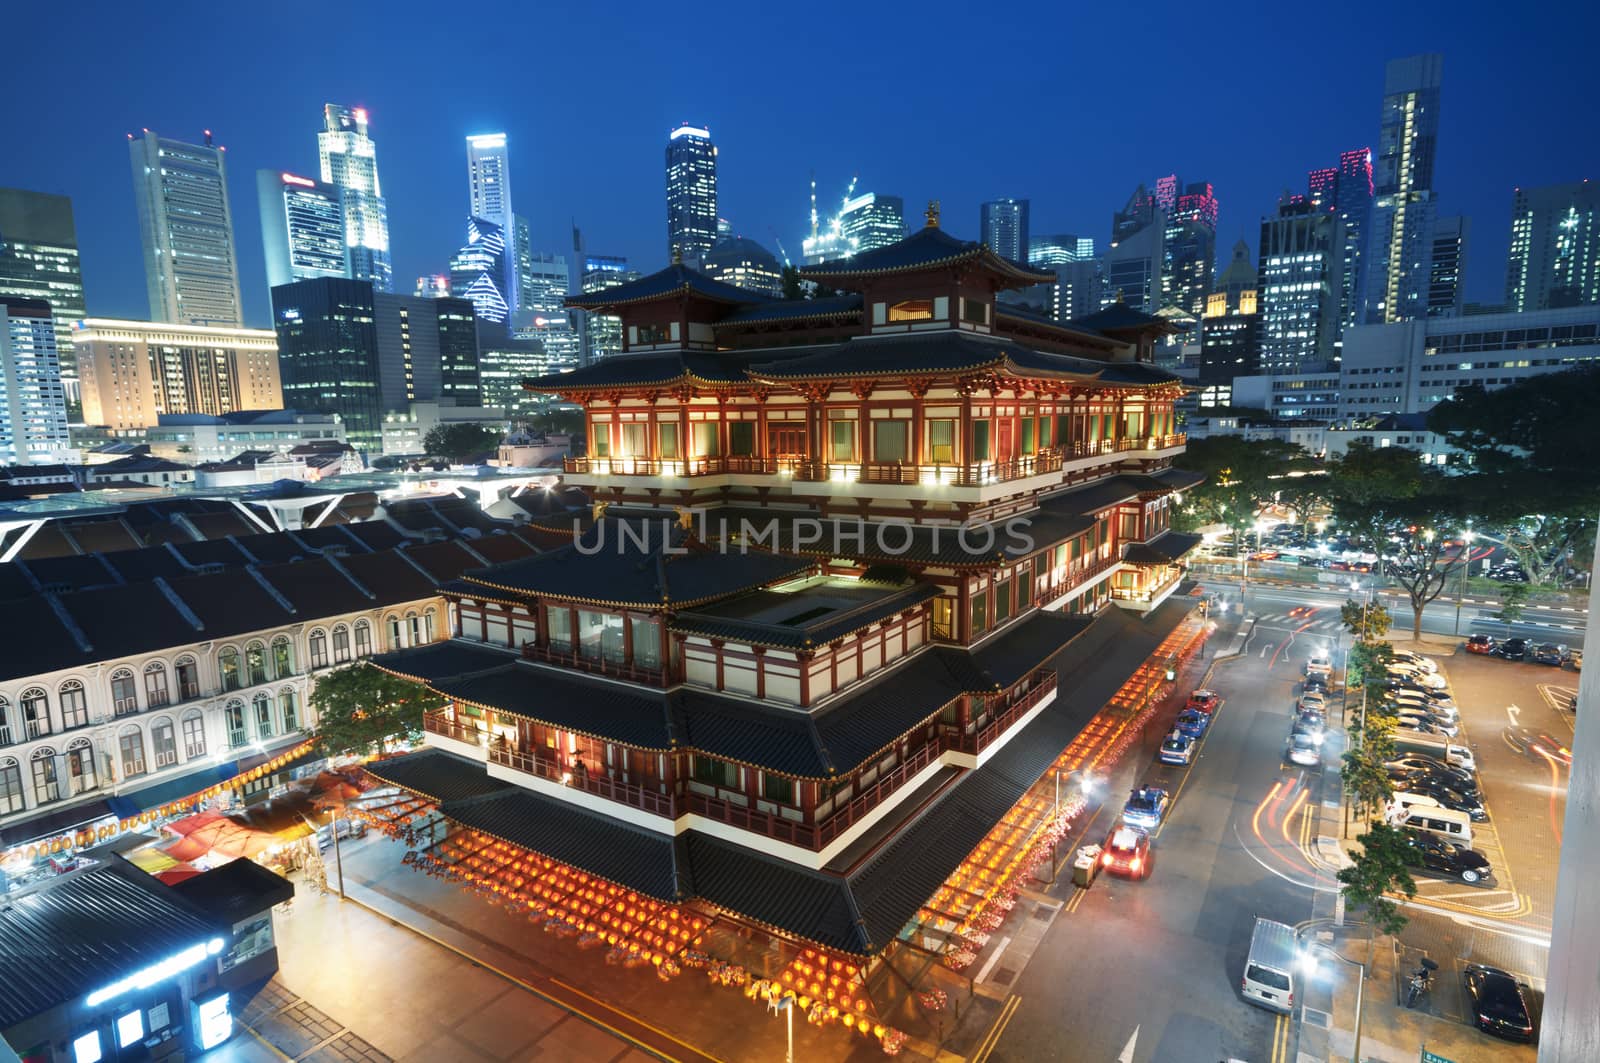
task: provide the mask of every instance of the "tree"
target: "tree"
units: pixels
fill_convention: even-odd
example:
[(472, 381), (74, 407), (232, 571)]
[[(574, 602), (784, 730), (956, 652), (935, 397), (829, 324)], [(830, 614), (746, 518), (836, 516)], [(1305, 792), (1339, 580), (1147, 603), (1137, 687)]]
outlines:
[(1459, 512), (1454, 502), (1441, 495), (1417, 496), (1400, 507), (1398, 519), (1412, 521), (1402, 529), (1396, 526), (1395, 533), (1406, 532), (1390, 547), (1394, 552), (1393, 559), (1384, 562), (1384, 571), (1407, 592), (1413, 612), (1413, 640), (1420, 640), (1423, 609), (1439, 597), (1455, 573), (1467, 564), (1465, 544), (1454, 545), (1450, 536), (1457, 533)]
[(453, 462), (461, 462), (496, 449), (504, 434), (500, 429), (473, 422), (439, 423), (429, 430), (424, 439), (424, 450), (429, 456), (444, 458)]
[(528, 418), (528, 428), (544, 433), (567, 434), (581, 439), (584, 435), (585, 427), (585, 415), (582, 409), (566, 406), (551, 406), (539, 412), (536, 417)]
[(1359, 602), (1348, 599), (1341, 607), (1341, 622), (1358, 642), (1373, 643), (1383, 640), (1392, 626), (1392, 618), (1387, 608), (1380, 603)]
[(786, 300), (797, 300), (805, 298), (804, 286), (797, 267), (786, 263), (781, 269), (781, 297)]
[(1415, 896), (1416, 886), (1408, 869), (1409, 843), (1403, 830), (1381, 822), (1372, 822), (1360, 840), (1362, 851), (1349, 866), (1339, 871), (1337, 875), (1348, 904), (1367, 910), (1375, 927), (1382, 933), (1397, 934), (1408, 922), (1387, 894), (1400, 893), (1409, 900)]
[(1186, 496), (1181, 522), (1191, 527), (1207, 524), (1225, 524), (1235, 533), (1235, 542), (1242, 546), (1245, 531), (1250, 529), (1292, 471), (1303, 468), (1308, 458), (1299, 446), (1276, 440), (1249, 440), (1236, 436), (1214, 436), (1192, 441), (1174, 463), (1185, 469), (1202, 473), (1207, 479)]
[(315, 685), (309, 701), (317, 714), (318, 723), (313, 736), (320, 753), (330, 756), (369, 752), (391, 738), (421, 732), (424, 713), (442, 708), (446, 701), (417, 682), (395, 676), (368, 663), (361, 663), (322, 674)]
[(1500, 592), (1501, 608), (1494, 614), (1493, 618), (1506, 624), (1506, 638), (1511, 638), (1514, 623), (1522, 618), (1525, 604), (1530, 596), (1529, 587), (1525, 584), (1503, 584)]
[(1351, 444), (1343, 457), (1329, 463), (1326, 487), (1329, 502), (1337, 522), (1377, 549), (1387, 538), (1395, 524), (1394, 506), (1418, 495), (1425, 487), (1425, 471), (1418, 452), (1402, 447), (1377, 447), (1359, 441)]

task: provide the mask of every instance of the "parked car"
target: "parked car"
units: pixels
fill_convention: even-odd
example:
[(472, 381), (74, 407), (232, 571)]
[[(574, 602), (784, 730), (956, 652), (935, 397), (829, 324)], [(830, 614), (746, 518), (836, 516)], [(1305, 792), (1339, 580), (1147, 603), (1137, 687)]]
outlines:
[(1291, 734), (1286, 745), (1285, 759), (1296, 765), (1308, 767), (1318, 766), (1321, 762), (1321, 745), (1308, 735), (1302, 734)]
[(1208, 728), (1211, 719), (1209, 715), (1199, 710), (1186, 709), (1179, 713), (1175, 723), (1176, 730), (1192, 738), (1197, 739), (1203, 736)]
[(1388, 674), (1426, 690), (1442, 690), (1448, 685), (1444, 677), (1427, 671), (1417, 666), (1400, 663), (1391, 663), (1387, 669)]
[(1314, 673), (1306, 675), (1302, 682), (1302, 690), (1307, 693), (1314, 692), (1326, 695), (1331, 687), (1331, 677), (1325, 673)]
[(1570, 656), (1570, 651), (1566, 646), (1552, 643), (1543, 643), (1536, 646), (1532, 651), (1531, 658), (1535, 663), (1557, 667), (1561, 667)]
[(1453, 843), (1428, 832), (1407, 829), (1405, 835), (1408, 846), (1407, 863), (1431, 872), (1457, 877), (1469, 884), (1476, 884), (1491, 876), (1493, 872), (1488, 860), (1478, 851)]
[(1464, 793), (1478, 794), (1478, 785), (1475, 775), (1467, 770), (1451, 766), (1434, 757), (1406, 752), (1385, 763), (1385, 768), (1391, 772), (1398, 771), (1415, 772), (1427, 774)]
[(1433, 701), (1449, 704), (1453, 707), (1454, 703), (1448, 692), (1423, 686), (1408, 679), (1389, 676), (1383, 682), (1384, 688), (1394, 694), (1409, 692), (1419, 694)]
[(1431, 658), (1415, 653), (1407, 651), (1394, 651), (1391, 658), (1393, 661), (1418, 667), (1430, 673), (1437, 673), (1439, 669), (1438, 663)]
[(1101, 864), (1104, 871), (1139, 879), (1147, 879), (1153, 868), (1149, 834), (1142, 830), (1128, 826), (1118, 826), (1111, 831), (1102, 849)]
[(1534, 1025), (1522, 985), (1508, 972), (1492, 966), (1473, 964), (1464, 967), (1463, 980), (1467, 1001), (1475, 1026), (1480, 1030), (1493, 1036), (1512, 1041), (1529, 1042), (1534, 1041)]
[(1325, 718), (1321, 713), (1311, 712), (1298, 714), (1291, 728), (1291, 738), (1298, 735), (1308, 735), (1317, 746), (1321, 746), (1324, 740), (1326, 728)]
[(1466, 649), (1468, 653), (1482, 655), (1489, 655), (1495, 652), (1497, 644), (1496, 640), (1491, 636), (1486, 634), (1473, 634), (1466, 642)]
[(1526, 728), (1512, 727), (1503, 732), (1505, 739), (1514, 751), (1532, 757), (1546, 757), (1561, 764), (1570, 766), (1572, 759), (1571, 750), (1546, 733), (1532, 731)]
[(1529, 650), (1529, 640), (1521, 637), (1508, 639), (1498, 644), (1493, 651), (1494, 655), (1509, 660), (1524, 660)]
[(1487, 819), (1487, 814), (1480, 797), (1465, 795), (1443, 784), (1418, 775), (1405, 778), (1403, 786), (1396, 782), (1395, 791), (1422, 795), (1432, 798), (1443, 807), (1466, 813), (1477, 823)]
[(1452, 704), (1447, 704), (1415, 695), (1409, 692), (1401, 692), (1390, 695), (1388, 702), (1398, 711), (1423, 711), (1444, 721), (1452, 723), (1459, 723), (1459, 710)]
[(1188, 765), (1192, 762), (1195, 739), (1175, 729), (1162, 742), (1157, 758), (1163, 763), (1178, 765)]
[(1187, 699), (1185, 708), (1199, 710), (1211, 715), (1220, 706), (1221, 698), (1219, 694), (1207, 689), (1199, 689), (1192, 692)]
[(1305, 674), (1309, 676), (1315, 674), (1330, 676), (1332, 671), (1332, 662), (1329, 656), (1314, 656), (1309, 658), (1305, 666)]
[(1425, 714), (1416, 712), (1401, 712), (1396, 718), (1396, 728), (1402, 730), (1410, 730), (1453, 739), (1459, 732), (1459, 725), (1446, 722)]
[(1154, 831), (1161, 825), (1170, 803), (1170, 796), (1166, 790), (1158, 787), (1146, 786), (1132, 791), (1123, 809), (1122, 818), (1125, 824), (1148, 831)]
[(1319, 692), (1308, 692), (1302, 694), (1296, 703), (1297, 712), (1308, 712), (1325, 713), (1327, 706), (1326, 697)]

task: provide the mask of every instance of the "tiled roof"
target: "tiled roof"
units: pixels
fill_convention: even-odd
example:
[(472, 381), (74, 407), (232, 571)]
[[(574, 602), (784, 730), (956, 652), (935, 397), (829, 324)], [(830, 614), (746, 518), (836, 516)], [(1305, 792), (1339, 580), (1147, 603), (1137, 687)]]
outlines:
[(764, 380), (830, 379), (912, 373), (939, 374), (962, 374), (987, 369), (1021, 377), (1068, 377), (1076, 380), (1139, 384), (1178, 379), (1167, 374), (1145, 378), (1144, 374), (1120, 372), (1118, 364), (1072, 355), (1035, 351), (1007, 337), (977, 334), (959, 330), (936, 330), (927, 332), (856, 337), (837, 344), (777, 361), (752, 363), (749, 375)]
[(688, 295), (707, 300), (734, 305), (759, 304), (769, 300), (766, 296), (721, 282), (680, 263), (674, 263), (663, 269), (640, 279), (600, 291), (567, 296), (565, 306), (610, 313), (617, 307), (654, 300), (669, 296)]
[(970, 651), (973, 664), (989, 677), (996, 686), (1006, 689), (1023, 679), (1092, 625), (1094, 618), (1081, 614), (1040, 611)]
[[(433, 681), (430, 687), (445, 696), (596, 737), (646, 749), (667, 750), (673, 744), (664, 692), (588, 677), (579, 673), (515, 662), (503, 668), (481, 674), (452, 676)], [(408, 665), (400, 662), (384, 665), (390, 671), (399, 672)]]
[(738, 351), (695, 351), (678, 349), (612, 356), (572, 371), (523, 380), (524, 386), (535, 390), (561, 392), (589, 389), (655, 385), (662, 386), (682, 382), (690, 382), (704, 386), (748, 382), (747, 367), (755, 360), (777, 360), (795, 356), (797, 351), (781, 349), (772, 350)]
[(1170, 467), (1148, 474), (1150, 478), (1160, 483), (1170, 490), (1187, 490), (1205, 481), (1205, 474), (1175, 467)]
[(377, 655), (368, 659), (371, 664), (397, 675), (426, 683), (507, 667), (516, 660), (515, 655), (505, 650), (457, 639), (448, 639), (407, 650)]
[(1151, 330), (1169, 333), (1177, 331), (1165, 318), (1145, 313), (1124, 302), (1119, 301), (1093, 313), (1071, 320), (1070, 325), (1088, 328), (1101, 332)]
[(77, 999), (190, 948), (228, 934), (182, 897), (115, 855), (105, 866), (74, 874), (50, 886), (9, 898), (0, 926), (0, 952), (9, 976), (0, 979), (0, 1030)]
[[(799, 648), (823, 645), (911, 608), (938, 595), (938, 588), (930, 584), (917, 584), (853, 608), (830, 610), (828, 615), (818, 617), (815, 624), (790, 621), (763, 621), (745, 617), (707, 613), (679, 612), (668, 625), (672, 630), (772, 647)], [(767, 601), (787, 598), (799, 609), (815, 599), (803, 593), (782, 596), (769, 592), (751, 592)]]
[(787, 710), (684, 687), (672, 696), (675, 720), (683, 745), (710, 756), (753, 765), (789, 775), (810, 778), (827, 778), (832, 764), (820, 742), (811, 714), (801, 709)]
[(1126, 546), (1123, 555), (1123, 560), (1136, 564), (1169, 564), (1185, 555), (1199, 543), (1202, 536), (1196, 533), (1187, 533), (1169, 530), (1146, 543), (1131, 543)]
[(967, 262), (978, 263), (1018, 284), (1042, 283), (1056, 279), (1054, 273), (1002, 258), (984, 243), (961, 240), (936, 227), (926, 227), (893, 244), (857, 254), (848, 259), (799, 267), (802, 277), (833, 282), (848, 278), (916, 271)]
[(863, 297), (859, 292), (816, 299), (781, 300), (744, 307), (722, 318), (714, 324), (715, 328), (813, 319), (858, 317), (863, 310)]
[(276, 904), (291, 900), (295, 891), (290, 881), (250, 859), (236, 859), (181, 881), (171, 887), (182, 897), (208, 916), (225, 925), (232, 926), (252, 915), (266, 911)]
[(456, 801), (505, 791), (510, 784), (488, 775), (485, 766), (437, 749), (425, 748), (418, 751), (368, 762), (363, 766), (370, 775), (438, 802)]

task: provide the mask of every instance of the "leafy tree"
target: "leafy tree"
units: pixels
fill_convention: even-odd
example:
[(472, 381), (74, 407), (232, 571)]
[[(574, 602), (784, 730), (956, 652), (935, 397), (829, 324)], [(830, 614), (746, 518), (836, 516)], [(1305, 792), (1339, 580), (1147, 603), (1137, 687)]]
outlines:
[(1370, 603), (1347, 600), (1341, 607), (1341, 622), (1357, 641), (1364, 642), (1377, 642), (1385, 638), (1392, 625), (1392, 618), (1387, 608), (1380, 603)]
[(1397, 505), (1418, 495), (1427, 483), (1418, 452), (1402, 447), (1375, 447), (1369, 443), (1359, 441), (1350, 445), (1344, 456), (1330, 463), (1326, 488), (1330, 505), (1337, 522), (1371, 544), (1382, 544), (1396, 525), (1395, 510)]
[(1522, 618), (1525, 604), (1530, 596), (1530, 591), (1527, 584), (1503, 584), (1500, 592), (1501, 608), (1494, 614), (1493, 618), (1506, 624), (1506, 637), (1510, 639), (1514, 623)]
[(1465, 551), (1450, 545), (1459, 513), (1453, 501), (1442, 495), (1416, 497), (1399, 508), (1400, 520), (1411, 519), (1398, 543), (1390, 546), (1396, 557), (1383, 565), (1389, 576), (1407, 592), (1413, 612), (1413, 639), (1420, 640), (1423, 609), (1439, 597), (1458, 571), (1467, 563)]
[(552, 406), (528, 419), (528, 428), (543, 433), (567, 434), (582, 439), (585, 431), (585, 418), (583, 410), (567, 406)]
[(1337, 877), (1342, 885), (1347, 903), (1366, 910), (1379, 932), (1394, 935), (1404, 928), (1408, 921), (1387, 893), (1399, 893), (1410, 899), (1416, 895), (1416, 885), (1409, 872), (1407, 861), (1409, 847), (1404, 830), (1374, 821), (1360, 840), (1362, 851), (1349, 866), (1339, 871)]
[(781, 274), (781, 297), (786, 300), (796, 300), (805, 298), (804, 286), (797, 267), (787, 264), (782, 267)]
[(1249, 440), (1236, 436), (1215, 436), (1192, 441), (1175, 462), (1180, 467), (1205, 474), (1206, 480), (1186, 496), (1182, 522), (1191, 526), (1224, 523), (1234, 532), (1236, 542), (1242, 547), (1245, 531), (1250, 529), (1266, 506), (1270, 505), (1291, 471), (1303, 470), (1309, 460), (1300, 446), (1276, 440)]
[(352, 753), (363, 754), (380, 747), (387, 739), (421, 732), (424, 713), (442, 708), (446, 701), (417, 682), (395, 676), (368, 663), (363, 662), (321, 674), (309, 699), (319, 721), (313, 735), (320, 753), (331, 756)]
[(504, 434), (501, 430), (481, 424), (469, 422), (439, 423), (429, 430), (424, 439), (424, 450), (430, 456), (441, 457), (454, 462), (461, 462), (496, 449)]

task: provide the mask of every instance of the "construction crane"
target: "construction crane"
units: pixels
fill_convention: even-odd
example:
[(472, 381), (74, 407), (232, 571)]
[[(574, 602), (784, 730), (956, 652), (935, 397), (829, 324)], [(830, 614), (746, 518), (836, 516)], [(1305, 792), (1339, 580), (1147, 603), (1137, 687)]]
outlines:
[(792, 262), (775, 227), (769, 226), (769, 230), (780, 253), (785, 267), (791, 266)]

